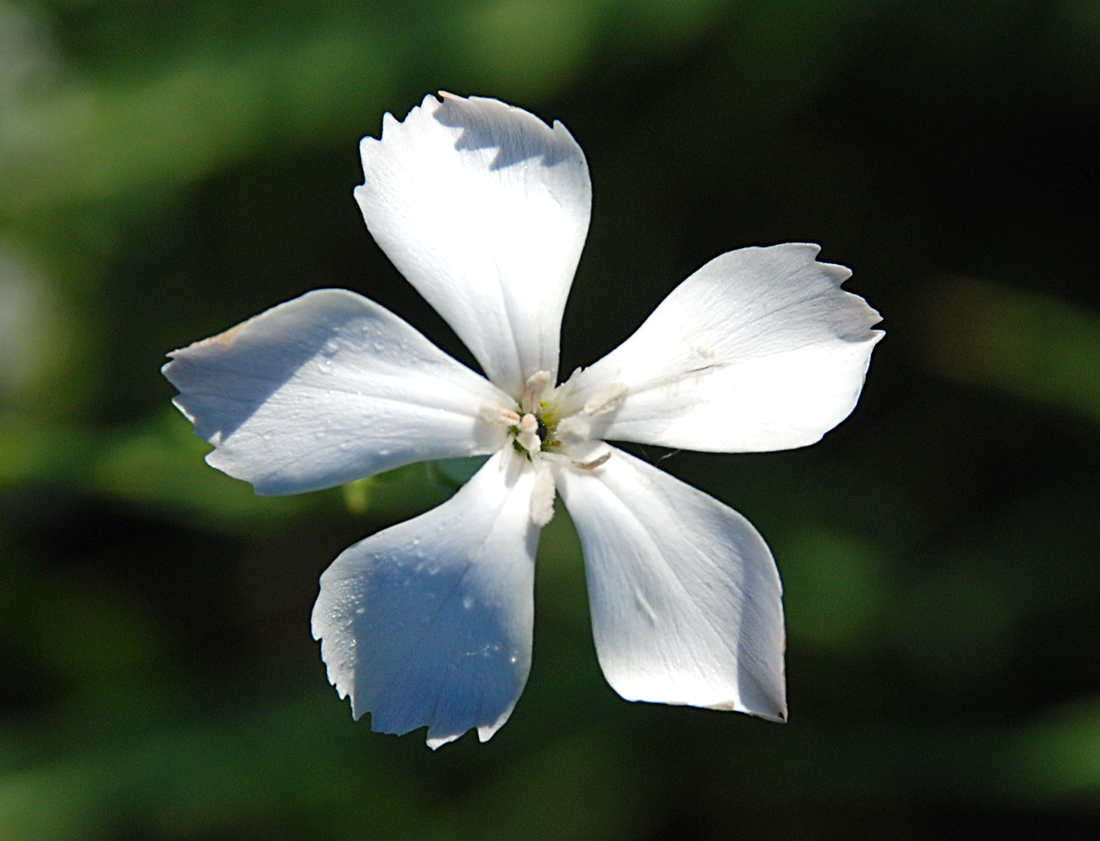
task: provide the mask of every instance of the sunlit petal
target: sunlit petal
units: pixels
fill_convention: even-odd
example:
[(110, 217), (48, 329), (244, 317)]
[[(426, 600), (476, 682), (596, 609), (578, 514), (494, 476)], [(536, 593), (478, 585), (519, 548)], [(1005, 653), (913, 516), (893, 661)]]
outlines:
[(816, 262), (817, 245), (789, 244), (770, 247), (737, 249), (711, 261), (676, 288), (628, 340), (599, 362), (574, 376), (563, 390), (563, 412), (578, 410), (602, 391), (621, 389), (625, 395), (613, 409), (590, 421), (593, 436), (704, 451), (770, 451), (812, 444), (850, 413), (858, 399), (873, 347), (884, 333), (870, 329), (881, 317), (861, 298), (839, 288), (851, 273), (844, 267)]
[(312, 620), (314, 638), (320, 639), (329, 677), (343, 698), (350, 695), (355, 718), (370, 711), (374, 731), (402, 734), (427, 725), (429, 746), (437, 747), (476, 727), (482, 742), (490, 738), (509, 716), (528, 677), (532, 644), (534, 562), (540, 529), (531, 520), (531, 498), (537, 472), (528, 460), (508, 448), (494, 456), (451, 500), (419, 517), (380, 532), (345, 551), (324, 573)]
[(785, 720), (784, 631), (779, 577), (770, 552), (760, 535), (744, 517), (716, 500), (620, 450), (610, 447), (610, 458), (589, 470), (560, 465), (555, 468), (557, 486), (579, 533), (585, 559), (594, 635), (600, 664), (610, 685), (625, 699), (738, 710), (775, 720)]
[(491, 99), (444, 96), (441, 102), (430, 95), (401, 122), (386, 114), (381, 141), (368, 137), (360, 144), (366, 182), (354, 192), (371, 233), (400, 271), (445, 318), (468, 347), (493, 382), (518, 398), (528, 375), (543, 369), (556, 378), (561, 318), (588, 227), (592, 195), (586, 161), (580, 148), (560, 122), (551, 127), (527, 112)]
[(194, 424), (198, 435), (216, 446), (206, 461), (230, 475), (251, 482), (260, 494), (286, 494), (336, 485), (416, 461), (491, 453), (500, 448), (506, 434), (504, 426), (484, 420), (486, 406), (514, 406), (514, 401), (482, 377), (444, 354), (408, 324), (366, 298), (345, 290), (318, 290), (276, 307), (224, 333), (173, 352), (162, 373), (181, 391), (175, 403)]

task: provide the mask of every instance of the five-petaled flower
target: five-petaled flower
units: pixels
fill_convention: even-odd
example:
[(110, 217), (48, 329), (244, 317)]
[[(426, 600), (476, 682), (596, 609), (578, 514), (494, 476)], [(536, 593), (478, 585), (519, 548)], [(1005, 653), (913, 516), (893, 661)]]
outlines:
[(861, 391), (880, 316), (859, 297), (841, 290), (848, 269), (816, 262), (817, 246), (800, 243), (736, 250), (711, 260), (674, 290), (631, 337), (606, 357), (557, 385), (561, 318), (589, 224), (591, 191), (586, 158), (568, 131), (494, 99), (427, 96), (401, 123), (386, 114), (381, 141), (366, 137), (360, 146), (366, 182), (354, 192), (371, 234), (401, 272), (454, 329), (484, 370), (484, 377), (450, 358), (397, 316), (349, 290), (317, 290), (280, 305), (218, 336), (173, 352), (163, 374), (181, 391), (174, 402), (215, 449), (206, 458), (213, 467), (250, 482), (260, 494), (285, 494), (329, 487), (418, 461), (485, 455), (490, 458), (447, 503), (349, 547), (325, 572), (311, 622), (332, 682), (358, 717), (369, 710), (374, 730), (401, 734), (426, 725), (429, 746), (437, 747), (476, 727), (484, 742), (507, 720), (526, 682), (531, 661), (534, 563), (539, 536), (559, 492), (581, 538), (598, 660), (609, 683), (625, 699), (743, 711), (778, 721), (785, 720), (784, 629), (779, 576), (767, 544), (746, 519), (722, 503), (606, 442), (612, 440), (716, 452), (769, 451), (810, 445), (850, 413)]

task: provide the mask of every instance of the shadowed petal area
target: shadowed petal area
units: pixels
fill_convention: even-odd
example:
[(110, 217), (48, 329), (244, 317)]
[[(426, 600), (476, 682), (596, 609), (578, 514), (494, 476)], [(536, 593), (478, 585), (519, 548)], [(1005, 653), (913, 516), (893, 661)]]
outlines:
[(366, 182), (354, 191), (371, 234), (401, 272), (452, 326), (494, 383), (518, 398), (527, 376), (540, 369), (550, 372), (556, 380), (561, 320), (565, 303), (588, 229), (592, 190), (584, 154), (564, 126), (556, 122), (552, 129), (532, 114), (491, 99), (444, 96), (441, 102), (430, 95), (401, 122), (386, 114), (381, 141), (368, 137), (360, 144)]
[(852, 273), (842, 266), (815, 262), (819, 247), (807, 243), (737, 249), (712, 260), (677, 287), (631, 337), (603, 359), (575, 375), (562, 391), (562, 413), (576, 411), (593, 395), (615, 383), (629, 390), (616, 409), (592, 421), (593, 436), (703, 451), (737, 452), (781, 450), (812, 444), (852, 412), (860, 393), (873, 347), (885, 334), (871, 328), (881, 317), (863, 299), (839, 288)]
[(215, 446), (206, 461), (233, 477), (250, 481), (260, 494), (287, 494), (332, 486), (417, 461), (492, 453), (501, 447), (507, 432), (498, 424), (486, 423), (480, 416), (485, 406), (513, 407), (514, 402), (485, 379), (443, 353), (412, 327), (374, 302), (347, 290), (317, 290), (278, 306), (219, 335), (172, 352), (162, 372), (181, 392), (174, 402), (195, 426), (196, 433)]
[(579, 470), (567, 465), (555, 468), (556, 484), (575, 524), (583, 548), (595, 641), (600, 664), (609, 683), (624, 699), (737, 710), (779, 721), (785, 720), (784, 633), (780, 580), (771, 554), (762, 537), (743, 516), (709, 496), (613, 447), (609, 459), (594, 470)]
[(330, 680), (343, 698), (350, 695), (354, 717), (370, 712), (374, 731), (401, 734), (428, 725), (428, 744), (435, 748), (477, 727), (481, 741), (487, 741), (509, 717), (529, 674), (532, 641), (534, 563), (540, 529), (531, 523), (531, 495), (537, 473), (530, 463), (509, 448), (492, 457), (451, 500), (419, 517), (383, 531), (347, 549), (321, 576), (321, 591), (312, 615), (313, 636), (320, 641)]

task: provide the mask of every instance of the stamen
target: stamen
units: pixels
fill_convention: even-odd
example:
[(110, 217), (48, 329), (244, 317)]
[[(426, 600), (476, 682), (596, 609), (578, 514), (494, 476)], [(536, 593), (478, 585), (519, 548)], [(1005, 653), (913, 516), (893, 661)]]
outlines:
[(539, 435), (539, 419), (531, 413), (526, 413), (519, 421), (519, 432), (515, 440), (531, 455), (538, 453), (541, 449), (542, 440)]
[(552, 378), (551, 372), (540, 370), (532, 374), (527, 380), (521, 402), (521, 407), (525, 413), (537, 412), (540, 400)]
[(554, 514), (555, 483), (551, 471), (544, 466), (537, 470), (530, 502), (530, 516), (534, 525), (541, 527), (549, 523)]
[(593, 416), (601, 415), (612, 411), (618, 407), (629, 391), (628, 387), (621, 383), (614, 383), (600, 389), (586, 401), (583, 410), (586, 415)]
[(588, 420), (577, 415), (572, 415), (564, 418), (557, 424), (556, 434), (558, 439), (565, 442), (583, 441), (589, 438), (591, 430), (591, 425)]
[(590, 461), (585, 462), (574, 460), (572, 462), (573, 466), (579, 469), (587, 471), (592, 471), (599, 467), (608, 461), (611, 456), (611, 451), (607, 451), (600, 456)]
[(487, 404), (481, 407), (479, 411), (479, 418), (487, 423), (502, 425), (508, 427), (515, 427), (520, 421), (520, 416), (517, 412), (498, 406)]

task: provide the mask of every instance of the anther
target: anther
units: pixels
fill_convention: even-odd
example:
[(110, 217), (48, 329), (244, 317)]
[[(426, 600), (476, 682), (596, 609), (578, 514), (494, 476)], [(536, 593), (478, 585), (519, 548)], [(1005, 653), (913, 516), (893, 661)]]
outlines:
[(516, 426), (520, 421), (520, 416), (517, 412), (497, 406), (489, 405), (483, 405), (479, 411), (479, 418), (488, 423), (506, 426)]
[(526, 412), (521, 418), (518, 427), (517, 442), (531, 455), (540, 452), (542, 440), (539, 434), (541, 421), (534, 415)]
[(539, 370), (532, 374), (527, 380), (521, 401), (521, 407), (525, 413), (530, 413), (538, 410), (540, 399), (553, 378), (549, 371)]
[(611, 456), (611, 452), (607, 451), (600, 456), (587, 462), (575, 460), (572, 461), (573, 466), (579, 469), (587, 471), (592, 471), (601, 466), (609, 460)]
[(612, 411), (618, 407), (629, 392), (628, 386), (621, 383), (614, 383), (600, 389), (586, 401), (583, 409), (584, 413), (590, 416), (598, 416)]

